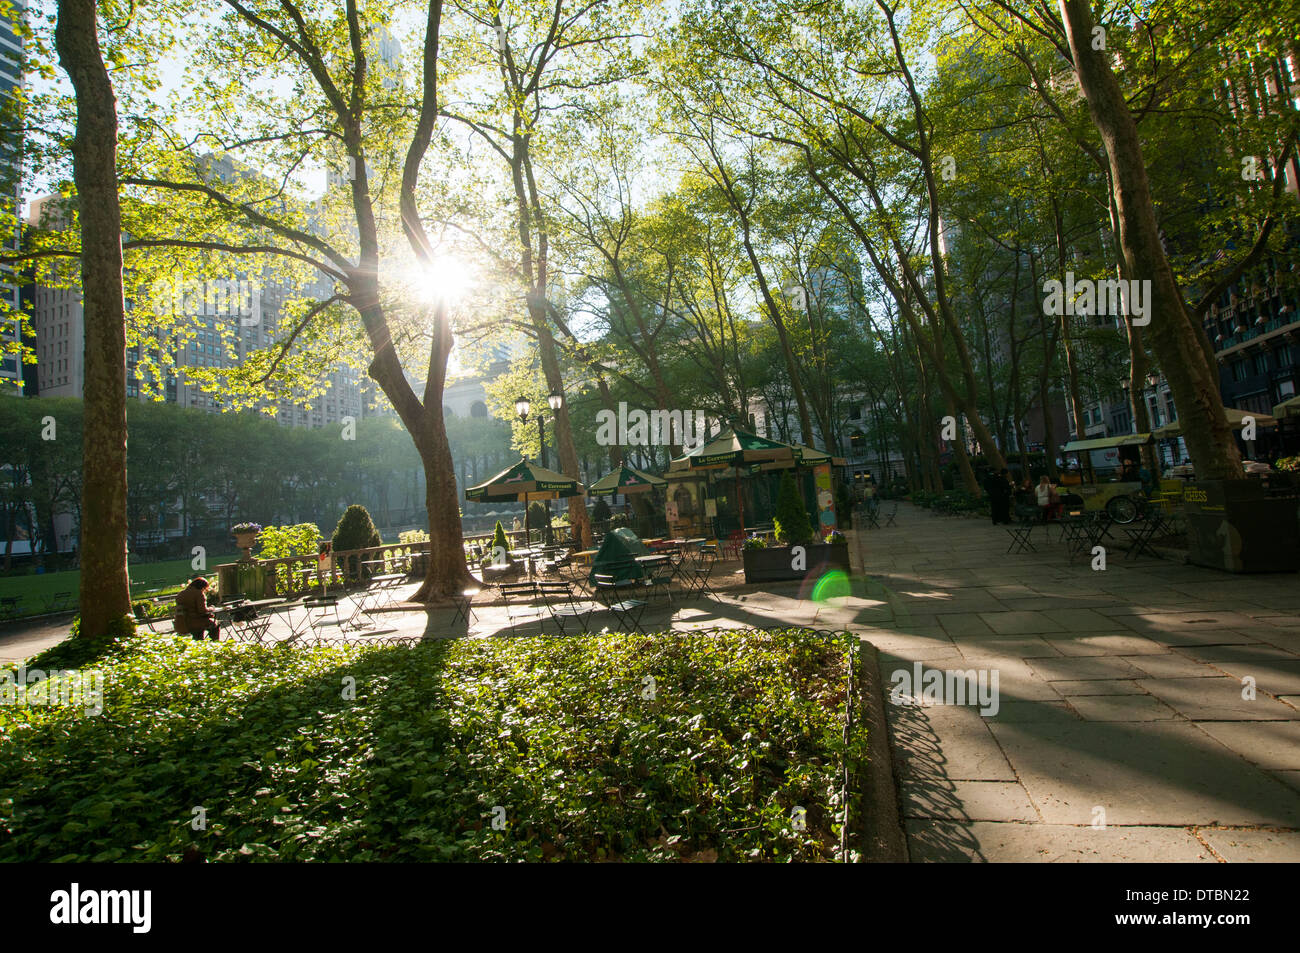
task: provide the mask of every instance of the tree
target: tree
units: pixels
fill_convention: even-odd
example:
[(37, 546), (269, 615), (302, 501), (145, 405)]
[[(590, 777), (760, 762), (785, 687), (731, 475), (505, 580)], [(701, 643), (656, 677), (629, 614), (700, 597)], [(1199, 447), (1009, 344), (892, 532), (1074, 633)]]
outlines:
[(125, 297), (123, 292), (122, 225), (117, 176), (117, 107), (113, 88), (100, 51), (95, 0), (59, 0), (56, 42), (59, 58), (75, 89), (77, 105), (76, 130), (72, 145), (75, 181), (80, 199), (81, 261), (85, 336), (81, 569), (81, 620), (77, 637), (93, 644), (104, 644), (133, 629), (127, 559), (127, 462)]
[(1151, 282), (1149, 340), (1169, 383), (1183, 426), (1183, 434), (1199, 477), (1207, 480), (1241, 476), (1241, 459), (1219, 395), (1217, 366), (1206, 355), (1200, 330), (1191, 320), (1163, 247), (1137, 129), (1105, 51), (1095, 44), (1091, 10), (1086, 0), (1059, 0), (1069, 47), (1081, 88), (1106, 149), (1126, 276)]

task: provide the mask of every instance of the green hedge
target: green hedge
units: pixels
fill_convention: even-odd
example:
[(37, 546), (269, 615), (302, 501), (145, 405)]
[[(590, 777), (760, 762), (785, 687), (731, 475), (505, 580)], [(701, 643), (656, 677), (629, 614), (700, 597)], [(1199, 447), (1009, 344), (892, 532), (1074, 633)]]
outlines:
[[(278, 647), (160, 637), (136, 637), (119, 653), (101, 660), (105, 711), (97, 718), (79, 708), (0, 705), (0, 860), (524, 860), (831, 859), (838, 843), (838, 798), (846, 760), (854, 777), (867, 751), (863, 726), (844, 737), (848, 673), (857, 662), (857, 639), (798, 630), (427, 642), (411, 647)], [(806, 829), (790, 822), (796, 806), (806, 809)], [(504, 808), (505, 830), (492, 829), (496, 806)], [(207, 829), (193, 830), (201, 807)]]

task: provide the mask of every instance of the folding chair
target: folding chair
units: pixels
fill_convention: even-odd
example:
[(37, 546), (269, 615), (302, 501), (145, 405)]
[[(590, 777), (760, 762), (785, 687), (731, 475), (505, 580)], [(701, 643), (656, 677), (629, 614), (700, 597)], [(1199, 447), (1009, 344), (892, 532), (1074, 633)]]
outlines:
[[(341, 629), (344, 625), (344, 621), (340, 618), (338, 610), (338, 598), (331, 596), (323, 597), (309, 597), (303, 600), (303, 606), (307, 610), (308, 618), (307, 623), (314, 634), (325, 625), (338, 625)], [(325, 618), (332, 613), (334, 617), (331, 621)], [(318, 609), (317, 615), (311, 614)]]
[(480, 593), (481, 589), (465, 589), (458, 595), (453, 597), (456, 609), (452, 622), (452, 626), (463, 619), (468, 628), (472, 621), (476, 621), (476, 616), (472, 608), (472, 599)]
[(1152, 509), (1142, 521), (1135, 527), (1124, 527), (1124, 531), (1129, 537), (1131, 542), (1124, 559), (1135, 558), (1145, 553), (1158, 558), (1162, 558), (1158, 552), (1151, 547), (1150, 543), (1161, 530), (1167, 529), (1169, 524), (1160, 509)]
[(604, 573), (594, 573), (593, 578), (596, 598), (600, 601), (604, 609), (614, 614), (622, 628), (626, 629), (628, 622), (637, 631), (645, 634), (638, 623), (649, 602), (624, 597), (623, 593), (639, 584), (635, 580), (625, 579), (620, 580), (614, 574)]
[[(281, 615), (290, 631), (289, 641), (295, 640), (304, 632), (311, 630), (311, 612), (306, 599), (286, 601), (275, 606), (271, 607), (271, 613)], [(298, 609), (304, 610), (300, 618), (294, 614)]]
[(146, 613), (145, 608), (142, 604), (137, 604), (133, 608), (137, 624), (142, 625), (154, 634), (172, 634), (174, 630), (174, 619), (173, 615), (161, 616), (150, 616)]
[(595, 610), (596, 606), (576, 601), (571, 587), (567, 582), (549, 581), (536, 582), (536, 588), (551, 616), (559, 628), (562, 635), (567, 634), (565, 619), (576, 620), (584, 634), (588, 632), (588, 620)]
[(880, 505), (873, 500), (864, 507), (864, 511), (867, 521), (867, 528), (872, 529), (881, 528), (879, 521), (880, 511)]
[(521, 622), (525, 624), (536, 622), (544, 628), (544, 617), (550, 613), (545, 603), (537, 604), (540, 597), (536, 582), (503, 583), (496, 587), (501, 595), (507, 612), (508, 622), (512, 635), (517, 634), (516, 628)]
[(898, 510), (898, 504), (894, 503), (890, 511), (886, 515), (885, 527), (896, 526), (895, 520)]
[(1011, 541), (1006, 554), (1028, 552), (1037, 552), (1030, 538), (1035, 524), (1033, 520), (1022, 517), (1018, 523), (1006, 528), (1011, 537)]
[(718, 597), (709, 584), (709, 579), (717, 559), (716, 550), (707, 550), (702, 548), (697, 554), (693, 561), (684, 560), (680, 570), (686, 592), (687, 597), (698, 597), (707, 592), (715, 601)]

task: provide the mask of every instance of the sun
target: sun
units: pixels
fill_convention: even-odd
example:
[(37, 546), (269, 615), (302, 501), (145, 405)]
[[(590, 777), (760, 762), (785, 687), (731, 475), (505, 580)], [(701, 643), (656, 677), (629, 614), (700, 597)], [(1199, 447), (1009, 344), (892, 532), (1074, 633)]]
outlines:
[(474, 268), (467, 261), (453, 254), (437, 254), (428, 265), (414, 264), (407, 269), (405, 280), (413, 297), (420, 302), (428, 305), (443, 304), (453, 305), (462, 301), (474, 286)]

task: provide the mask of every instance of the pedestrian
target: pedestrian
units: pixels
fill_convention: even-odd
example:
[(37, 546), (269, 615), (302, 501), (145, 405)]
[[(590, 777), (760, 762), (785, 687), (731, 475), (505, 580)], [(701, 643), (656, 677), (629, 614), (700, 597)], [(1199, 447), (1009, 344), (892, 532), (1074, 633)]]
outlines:
[(1039, 508), (1042, 521), (1046, 522), (1056, 518), (1061, 507), (1060, 498), (1055, 486), (1051, 484), (1048, 475), (1043, 474), (1039, 483), (1035, 489), (1037, 504)]
[(985, 491), (989, 498), (992, 521), (994, 525), (1011, 523), (1010, 509), (1012, 496), (1012, 489), (1008, 468), (1003, 468), (997, 473), (990, 472), (985, 482)]
[(176, 597), (177, 610), (176, 631), (181, 634), (192, 634), (195, 639), (201, 641), (205, 634), (213, 641), (219, 641), (219, 626), (207, 600), (206, 594), (209, 584), (206, 578), (197, 575)]

